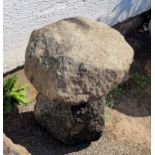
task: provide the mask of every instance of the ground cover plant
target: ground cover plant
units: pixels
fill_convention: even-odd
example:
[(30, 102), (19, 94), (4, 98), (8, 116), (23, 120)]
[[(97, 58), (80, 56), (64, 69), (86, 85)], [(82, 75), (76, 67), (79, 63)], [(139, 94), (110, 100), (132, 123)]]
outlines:
[(27, 93), (28, 85), (26, 84), (21, 85), (18, 83), (18, 79), (16, 75), (15, 75), (11, 77), (10, 77), (4, 81), (3, 86), (3, 108), (4, 112), (11, 112), (12, 109), (14, 105), (27, 104), (28, 102), (26, 95)]

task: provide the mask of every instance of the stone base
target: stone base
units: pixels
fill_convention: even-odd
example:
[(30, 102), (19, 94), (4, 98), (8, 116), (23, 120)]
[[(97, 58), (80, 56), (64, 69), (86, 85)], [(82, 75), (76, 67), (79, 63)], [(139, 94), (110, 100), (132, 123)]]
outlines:
[(89, 103), (82, 103), (79, 105), (73, 105), (75, 106), (54, 103), (54, 102), (47, 99), (40, 95), (38, 95), (37, 100), (37, 101), (34, 112), (35, 112), (35, 117), (38, 123), (52, 134), (52, 136), (65, 143), (66, 144), (79, 144), (88, 142), (98, 140), (102, 134), (104, 123), (104, 112), (103, 114), (104, 104), (103, 99), (90, 101)]

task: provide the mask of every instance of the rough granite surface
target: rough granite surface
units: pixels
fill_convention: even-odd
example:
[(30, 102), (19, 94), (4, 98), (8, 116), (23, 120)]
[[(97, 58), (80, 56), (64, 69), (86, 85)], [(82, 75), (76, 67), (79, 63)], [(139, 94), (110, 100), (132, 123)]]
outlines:
[(115, 85), (116, 85), (122, 81), (125, 75), (126, 75), (133, 60), (133, 51), (124, 38), (119, 32), (108, 26), (86, 18), (80, 17), (74, 17), (76, 18), (65, 19), (49, 25), (37, 30), (33, 31), (30, 38), (29, 43), (27, 47), (25, 59), (25, 73), (28, 78), (37, 89), (41, 93), (49, 99), (54, 101), (58, 103), (77, 105), (83, 102), (87, 102), (91, 98), (99, 98), (106, 95), (109, 90)]

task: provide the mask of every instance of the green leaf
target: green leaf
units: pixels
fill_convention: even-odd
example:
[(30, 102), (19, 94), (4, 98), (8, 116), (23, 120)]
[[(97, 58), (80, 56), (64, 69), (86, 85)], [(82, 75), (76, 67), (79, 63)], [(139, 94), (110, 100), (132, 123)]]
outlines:
[(111, 119), (111, 115), (109, 113), (105, 112), (104, 115), (104, 119), (106, 120), (110, 120)]
[(134, 82), (134, 83), (138, 90), (139, 89), (144, 89), (145, 86), (150, 83), (150, 79), (145, 75), (144, 74), (134, 73), (131, 77), (131, 78)]
[(3, 88), (3, 90), (5, 94), (11, 92), (11, 91), (15, 85), (17, 81), (17, 76), (15, 75), (12, 77), (11, 77), (4, 81)]
[(117, 86), (113, 88), (106, 96), (106, 103), (105, 104), (110, 107), (113, 108), (115, 103), (114, 100), (119, 97), (123, 95), (123, 88), (119, 87), (121, 86)]
[(11, 92), (10, 95), (11, 98), (13, 98), (18, 102), (24, 104), (26, 104), (28, 101), (25, 96), (24, 94), (17, 92)]
[(28, 87), (28, 85), (27, 84), (21, 85), (20, 84), (17, 88), (17, 80), (18, 80), (16, 75), (12, 76), (14, 77), (11, 77), (4, 81), (3, 86), (3, 103), (4, 111), (9, 112), (12, 110), (13, 104), (27, 104), (28, 102), (26, 95)]

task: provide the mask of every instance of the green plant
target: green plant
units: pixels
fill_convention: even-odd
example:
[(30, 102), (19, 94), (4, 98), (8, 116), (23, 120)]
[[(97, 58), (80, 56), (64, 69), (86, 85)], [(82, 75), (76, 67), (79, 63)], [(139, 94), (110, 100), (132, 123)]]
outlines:
[[(27, 104), (28, 102), (28, 101), (26, 97), (26, 93), (28, 88), (28, 84), (20, 85), (16, 82), (18, 81), (18, 79), (16, 75), (15, 75), (11, 77), (10, 77), (6, 80), (4, 81), (3, 86), (3, 108), (5, 112), (10, 112), (12, 110), (13, 106), (13, 104)], [(16, 85), (18, 84), (18, 86)]]
[(144, 74), (135, 73), (131, 75), (131, 81), (132, 79), (135, 85), (138, 89), (144, 89), (145, 86), (150, 83), (150, 79)]
[(110, 120), (111, 119), (111, 115), (107, 112), (104, 112), (104, 116), (103, 116), (105, 120)]
[(106, 98), (106, 105), (112, 108), (113, 108), (114, 104), (114, 100), (119, 97), (123, 95), (123, 89), (119, 86), (114, 87), (107, 95)]

